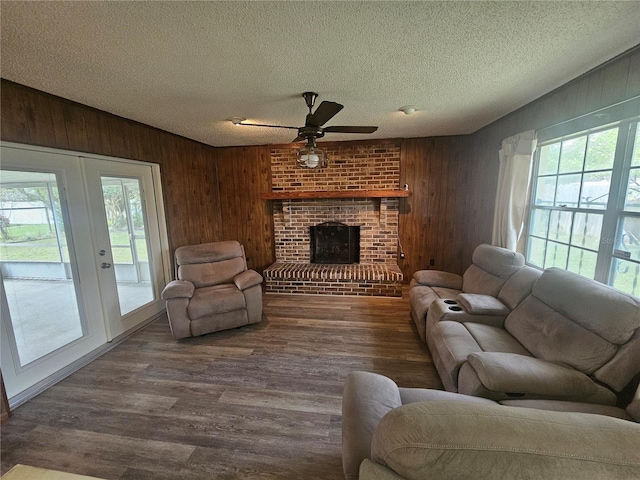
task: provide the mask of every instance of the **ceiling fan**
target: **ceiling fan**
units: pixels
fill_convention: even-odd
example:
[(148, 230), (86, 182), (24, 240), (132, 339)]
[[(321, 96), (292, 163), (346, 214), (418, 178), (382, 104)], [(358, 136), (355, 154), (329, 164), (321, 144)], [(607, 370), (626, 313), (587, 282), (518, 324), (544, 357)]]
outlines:
[(378, 126), (333, 126), (323, 127), (323, 125), (331, 119), (344, 108), (341, 104), (329, 101), (322, 101), (316, 110), (312, 112), (318, 94), (314, 92), (304, 92), (302, 95), (309, 110), (306, 116), (305, 125), (301, 127), (245, 123), (241, 121), (233, 123), (241, 125), (277, 128), (293, 129), (298, 131), (298, 135), (293, 141), (293, 143), (306, 140), (308, 144), (298, 152), (298, 165), (304, 168), (314, 168), (326, 166), (326, 154), (316, 146), (316, 139), (323, 137), (327, 133), (346, 133), (369, 134), (377, 130)]

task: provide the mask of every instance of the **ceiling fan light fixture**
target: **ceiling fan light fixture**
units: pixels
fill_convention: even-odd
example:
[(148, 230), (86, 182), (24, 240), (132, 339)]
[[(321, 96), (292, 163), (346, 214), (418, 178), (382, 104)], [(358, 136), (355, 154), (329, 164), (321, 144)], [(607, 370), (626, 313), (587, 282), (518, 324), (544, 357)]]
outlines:
[(297, 158), (297, 163), (298, 167), (308, 169), (323, 168), (327, 166), (327, 156), (325, 152), (317, 147), (314, 142), (310, 142), (304, 147), (298, 151)]

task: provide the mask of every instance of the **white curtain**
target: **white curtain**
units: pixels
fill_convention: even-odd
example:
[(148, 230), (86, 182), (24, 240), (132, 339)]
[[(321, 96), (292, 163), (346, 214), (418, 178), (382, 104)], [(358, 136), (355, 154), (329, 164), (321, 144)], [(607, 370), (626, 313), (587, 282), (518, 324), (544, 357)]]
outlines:
[(492, 243), (497, 246), (524, 253), (525, 222), (529, 198), (533, 157), (537, 142), (535, 135), (535, 131), (531, 130), (503, 140), (499, 155), (500, 165), (494, 216)]

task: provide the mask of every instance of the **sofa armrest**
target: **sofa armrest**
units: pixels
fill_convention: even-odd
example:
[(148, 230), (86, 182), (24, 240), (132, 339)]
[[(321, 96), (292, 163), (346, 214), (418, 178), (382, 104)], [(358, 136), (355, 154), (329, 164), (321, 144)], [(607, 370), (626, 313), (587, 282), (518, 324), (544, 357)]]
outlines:
[(511, 311), (498, 299), (490, 295), (476, 294), (462, 293), (457, 296), (459, 302), (468, 313), (474, 315), (493, 315), (506, 317)]
[(253, 286), (258, 285), (263, 282), (263, 277), (254, 270), (247, 270), (234, 277), (234, 282), (238, 289), (243, 290)]
[(597, 385), (586, 375), (579, 371), (540, 359), (512, 353), (494, 352), (479, 352), (468, 355), (468, 362), (475, 371), (480, 381), (489, 391), (513, 394), (527, 394), (548, 397), (571, 397), (580, 396), (587, 397), (597, 392)]
[(167, 284), (162, 292), (161, 297), (164, 301), (172, 298), (191, 298), (195, 290), (194, 284), (188, 281), (180, 280), (175, 280)]
[(432, 286), (461, 290), (463, 281), (462, 276), (452, 273), (434, 270), (421, 270), (414, 273), (413, 278), (419, 285)]
[(343, 471), (347, 480), (358, 479), (359, 467), (363, 460), (370, 457), (371, 451), (371, 440), (381, 418), (390, 411), (402, 405), (402, 401), (398, 387), (395, 382), (384, 376), (368, 372), (357, 371), (349, 373), (346, 380), (343, 393), (342, 414), (342, 447)]

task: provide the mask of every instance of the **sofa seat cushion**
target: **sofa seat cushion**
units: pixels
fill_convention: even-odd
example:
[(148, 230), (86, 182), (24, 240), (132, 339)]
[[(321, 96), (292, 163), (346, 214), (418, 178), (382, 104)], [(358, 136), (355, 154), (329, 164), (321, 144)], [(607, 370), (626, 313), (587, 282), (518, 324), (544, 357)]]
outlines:
[(488, 352), (497, 352), (512, 353), (527, 356), (531, 356), (529, 352), (514, 338), (506, 331), (502, 328), (493, 326), (470, 322), (465, 324), (465, 326), (473, 338), (483, 351)]
[(499, 480), (522, 478), (548, 478), (574, 480), (590, 478), (624, 479), (637, 478), (640, 474), (640, 425), (619, 419), (596, 415), (517, 408), (504, 406), (434, 401), (408, 404), (389, 412), (380, 422), (372, 439), (371, 460), (386, 467), (404, 479), (472, 479), (481, 478)]
[(235, 284), (224, 284), (196, 289), (193, 296), (190, 301), (187, 309), (190, 319), (194, 320), (217, 314), (229, 312), (245, 308), (245, 298), (242, 291), (238, 290)]
[(597, 390), (597, 385), (586, 375), (576, 370), (548, 362), (537, 358), (509, 353), (490, 352), (472, 353), (468, 357), (468, 361), (482, 383), (487, 389), (496, 392), (505, 392), (521, 394), (532, 394), (546, 396), (550, 398), (564, 397), (588, 397), (594, 395)]

